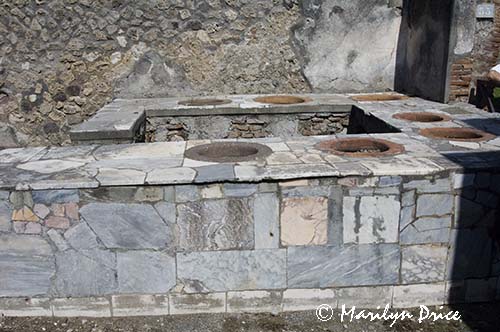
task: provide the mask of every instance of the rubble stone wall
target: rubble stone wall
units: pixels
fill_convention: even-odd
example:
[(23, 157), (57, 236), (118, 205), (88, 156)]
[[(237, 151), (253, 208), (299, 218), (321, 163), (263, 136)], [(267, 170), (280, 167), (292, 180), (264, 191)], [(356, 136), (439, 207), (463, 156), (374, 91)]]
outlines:
[(500, 269), (499, 230), (494, 228), (498, 207), (500, 174), (483, 172), (475, 174), (439, 174), (432, 176), (403, 176), (327, 178), (278, 182), (129, 187), (106, 187), (94, 189), (0, 192), (0, 312), (6, 315), (107, 316), (114, 315), (219, 312), (285, 311), (314, 309), (320, 304), (327, 303), (334, 307), (343, 304), (369, 308), (391, 304), (396, 307), (487, 301), (500, 297)]
[(307, 113), (303, 114), (284, 114), (237, 116), (206, 116), (184, 117), (152, 117), (147, 119), (146, 128), (146, 141), (151, 142), (208, 139), (241, 138), (286, 137), (345, 134), (349, 123), (349, 113)]
[[(137, 1), (115, 0), (57, 0), (51, 1), (18, 0), (0, 2), (0, 147), (23, 145), (52, 145), (69, 144), (68, 130), (71, 125), (82, 122), (115, 97), (132, 98), (215, 94), (283, 93), (288, 92), (385, 90), (391, 88), (394, 68), (394, 51), (400, 14), (387, 0), (325, 1), (261, 0), (141, 0)], [(371, 60), (370, 56), (376, 53), (377, 57)]]

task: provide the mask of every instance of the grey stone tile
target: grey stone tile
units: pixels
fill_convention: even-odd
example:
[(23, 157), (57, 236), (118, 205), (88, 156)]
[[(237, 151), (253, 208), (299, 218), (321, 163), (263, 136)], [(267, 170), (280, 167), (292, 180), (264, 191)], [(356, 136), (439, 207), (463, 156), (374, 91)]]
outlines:
[(209, 200), (205, 201), (184, 203), (177, 206), (177, 225), (179, 229), (179, 248), (190, 251), (209, 250), (240, 249), (253, 249), (254, 245), (254, 233), (252, 213), (252, 200), (248, 199), (227, 199), (225, 200)]
[(320, 247), (289, 247), (288, 252), (288, 288), (319, 288), (343, 286), (362, 286), (398, 283), (399, 276), (400, 254), (399, 244), (379, 244), (377, 245), (359, 245)]
[(250, 196), (256, 193), (257, 191), (257, 185), (255, 184), (233, 183), (224, 183), (223, 188), (225, 196), (230, 197), (245, 197)]
[(89, 228), (87, 224), (82, 222), (71, 228), (64, 233), (64, 236), (69, 244), (75, 249), (93, 249), (99, 247), (95, 233)]
[(400, 242), (403, 244), (420, 244), (447, 243), (450, 237), (451, 221), (451, 216), (446, 216), (437, 218), (431, 217), (427, 217), (419, 218), (412, 223), (406, 226), (401, 228), (400, 237)]
[(398, 242), (400, 203), (396, 196), (364, 196), (362, 197), (344, 197), (343, 210), (344, 217), (343, 220), (344, 243), (358, 243), (362, 244), (377, 243), (394, 243)]
[(166, 248), (171, 239), (171, 229), (166, 225), (152, 206), (143, 204), (101, 203), (91, 203), (81, 208), (80, 211), (81, 216), (88, 224), (107, 248), (132, 249), (157, 249)]
[(172, 224), (176, 223), (176, 207), (174, 203), (166, 202), (159, 202), (154, 205), (155, 208), (158, 213), (162, 219), (166, 222), (170, 224)]
[(49, 205), (55, 203), (64, 203), (79, 202), (79, 195), (78, 190), (43, 190), (41, 191), (33, 191), (32, 194), (33, 202), (43, 204)]
[(451, 214), (453, 210), (453, 204), (454, 200), (452, 194), (426, 194), (420, 195), (417, 199), (417, 210), (416, 215), (417, 217), (426, 216), (441, 216)]
[(53, 291), (57, 296), (64, 297), (70, 296), (75, 297), (95, 296), (115, 293), (117, 289), (117, 282), (115, 277), (116, 271), (116, 258), (113, 252), (96, 249), (92, 250), (80, 250), (82, 251), (69, 250), (56, 254), (57, 271)]
[(279, 237), (279, 201), (277, 195), (273, 193), (264, 193), (256, 195), (254, 202), (253, 213), (254, 227), (255, 249), (267, 249), (278, 248), (280, 240)]
[(51, 278), (55, 272), (55, 265), (51, 247), (45, 240), (38, 237), (7, 234), (0, 236), (0, 297), (20, 297), (41, 296), (48, 295), (51, 284)]
[(401, 275), (403, 284), (416, 283), (435, 282), (444, 281), (446, 276), (446, 269), (448, 249), (446, 246), (418, 245), (416, 246), (402, 247), (402, 260)]
[(165, 294), (176, 285), (175, 258), (161, 252), (141, 251), (130, 251), (126, 252), (117, 252), (118, 291), (121, 293)]
[(50, 240), (52, 241), (59, 251), (64, 251), (70, 249), (69, 245), (60, 233), (54, 229), (47, 230), (47, 234)]
[(168, 168), (164, 169), (162, 168), (156, 169), (148, 173), (146, 177), (145, 183), (153, 185), (158, 184), (174, 184), (191, 183), (194, 179), (196, 175), (196, 171), (193, 169), (185, 167), (180, 168)]
[(177, 256), (177, 265), (178, 279), (186, 286), (184, 290), (189, 293), (201, 292), (224, 291), (230, 290), (281, 289), (286, 287), (286, 250), (280, 249), (268, 249), (270, 250), (238, 251), (198, 252), (188, 253), (179, 253)]
[(286, 187), (282, 188), (282, 193), (283, 197), (328, 197), (330, 192), (330, 187), (326, 186), (301, 186), (299, 187)]
[(190, 202), (197, 201), (201, 199), (201, 196), (198, 189), (198, 186), (192, 185), (183, 185), (181, 186), (176, 186), (175, 188), (176, 202), (182, 203), (185, 202)]
[(220, 181), (231, 181), (235, 179), (234, 166), (230, 164), (220, 164), (216, 165), (204, 166), (195, 168), (197, 175), (195, 179), (197, 183), (213, 182)]
[(426, 180), (415, 180), (404, 184), (404, 189), (407, 190), (416, 189), (418, 194), (427, 193), (447, 193), (451, 191), (451, 184), (449, 178), (442, 178), (444, 179)]
[(9, 232), (11, 228), (11, 220), (12, 212), (13, 210), (11, 205), (6, 201), (0, 201), (0, 232)]

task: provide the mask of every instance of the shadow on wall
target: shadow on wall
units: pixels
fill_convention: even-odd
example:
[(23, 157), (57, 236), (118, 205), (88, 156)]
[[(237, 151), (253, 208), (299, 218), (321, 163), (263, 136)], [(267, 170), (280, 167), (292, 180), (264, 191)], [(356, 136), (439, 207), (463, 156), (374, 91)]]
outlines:
[(447, 102), (447, 75), (451, 25), (452, 11), (454, 0), (420, 0), (416, 1), (403, 0), (402, 20), (399, 37), (396, 57), (395, 90), (404, 94), (413, 95), (439, 102)]
[[(484, 312), (480, 312), (477, 307), (464, 306), (463, 303), (471, 303), (492, 302), (500, 297), (500, 152), (456, 152), (444, 153), (444, 156), (463, 169), (463, 175), (454, 178), (455, 198), (455, 210), (452, 225), (448, 261), (447, 289), (448, 299), (453, 309), (461, 312), (463, 321), (473, 330), (482, 332), (499, 331), (500, 313), (492, 313), (486, 308)], [(478, 118), (468, 124), (482, 130), (487, 130)], [(485, 317), (486, 313), (494, 316)]]

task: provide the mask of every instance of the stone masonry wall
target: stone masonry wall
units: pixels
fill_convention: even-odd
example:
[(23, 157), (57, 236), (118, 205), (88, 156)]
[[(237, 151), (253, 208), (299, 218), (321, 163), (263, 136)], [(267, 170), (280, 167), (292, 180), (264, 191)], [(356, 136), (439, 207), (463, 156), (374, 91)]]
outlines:
[(349, 122), (349, 113), (305, 113), (303, 114), (284, 114), (237, 116), (206, 116), (184, 117), (152, 117), (147, 119), (146, 130), (146, 141), (150, 142), (209, 139), (240, 138), (285, 137), (327, 135), (346, 133)]
[[(387, 0), (352, 1), (228, 0), (141, 0), (137, 1), (115, 0), (56, 0), (50, 1), (26, 0), (4, 1), (0, 5), (0, 148), (26, 144), (35, 145), (49, 145), (69, 144), (68, 128), (90, 116), (114, 97), (157, 97), (208, 94), (233, 94), (326, 91), (384, 90), (392, 87), (394, 45), (397, 39), (398, 10), (390, 7)], [(378, 40), (377, 57), (370, 62), (366, 50), (373, 51), (373, 40)], [(324, 63), (323, 58), (337, 73), (321, 71), (317, 65)], [(374, 12), (374, 16), (358, 15), (360, 6), (365, 11)], [(348, 31), (357, 31), (348, 38), (341, 37)], [(339, 39), (331, 44), (331, 35)], [(353, 20), (360, 21), (352, 30)], [(376, 33), (377, 38), (365, 32)]]
[(401, 176), (329, 178), (283, 182), (135, 187), (113, 187), (94, 189), (17, 192), (0, 192), (0, 312), (9, 315), (84, 315), (99, 316), (143, 314), (301, 310), (313, 309), (325, 302), (335, 307), (342, 304), (371, 308), (391, 303), (395, 307), (487, 301), (500, 297), (500, 231), (494, 227), (498, 209), (500, 174), (479, 173), (475, 174), (443, 174), (410, 178)]

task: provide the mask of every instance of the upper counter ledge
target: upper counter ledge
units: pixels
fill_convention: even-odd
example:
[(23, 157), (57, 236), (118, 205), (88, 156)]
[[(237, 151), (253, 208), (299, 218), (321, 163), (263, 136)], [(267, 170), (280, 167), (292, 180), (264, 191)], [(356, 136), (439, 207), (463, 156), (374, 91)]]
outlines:
[[(266, 145), (273, 152), (263, 160), (237, 163), (216, 163), (196, 161), (185, 157), (184, 153), (187, 148), (211, 142), (200, 141), (94, 146), (80, 146), (74, 147), (9, 149), (0, 151), (0, 189), (34, 190), (57, 189), (92, 188), (105, 186), (160, 185), (222, 182), (256, 182), (268, 180), (285, 180), (307, 178), (355, 176), (427, 175), (446, 170), (461, 168), (458, 164), (450, 161), (424, 144), (404, 134), (390, 134), (391, 141), (401, 144), (407, 149), (404, 153), (390, 157), (354, 158), (342, 157), (321, 151), (316, 148), (316, 143), (335, 137), (307, 137), (285, 140), (276, 138), (241, 140)], [(353, 135), (352, 137), (380, 137), (385, 135)]]

